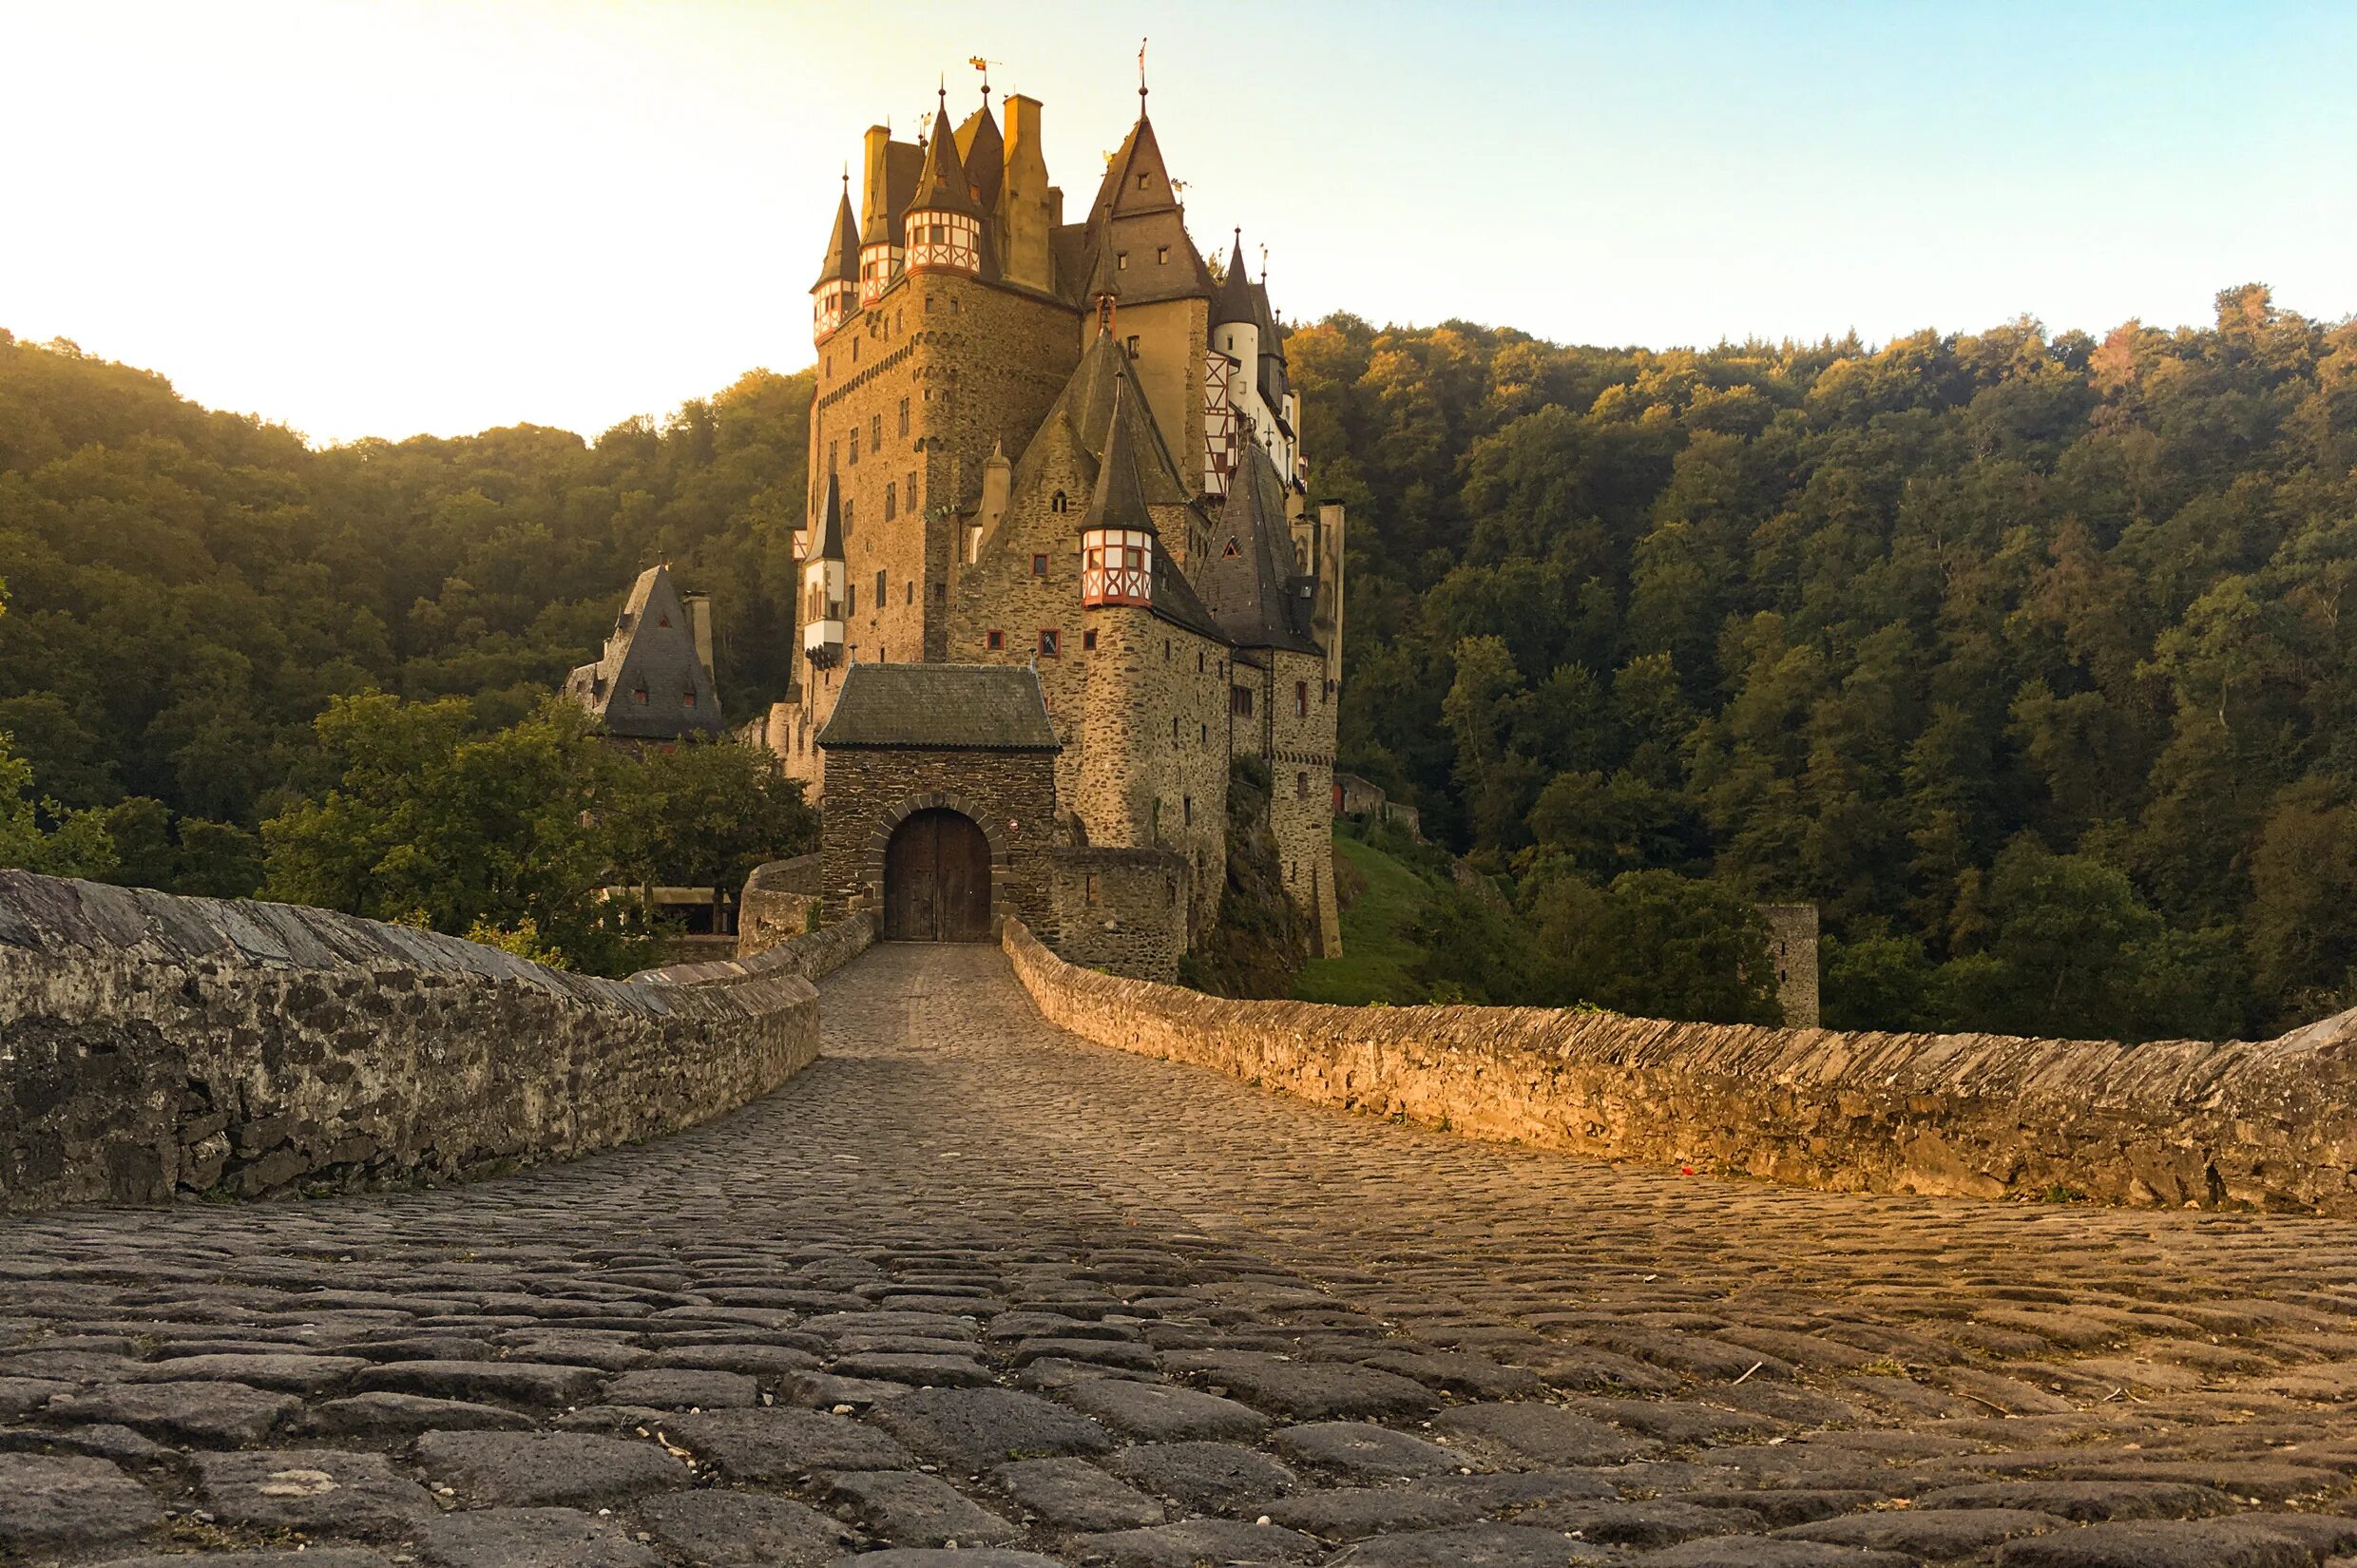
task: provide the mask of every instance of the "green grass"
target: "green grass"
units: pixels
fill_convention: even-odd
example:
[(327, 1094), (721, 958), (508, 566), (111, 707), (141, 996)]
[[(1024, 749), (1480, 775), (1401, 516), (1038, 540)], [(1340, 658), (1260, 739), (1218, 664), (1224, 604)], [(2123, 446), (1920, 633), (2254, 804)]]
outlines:
[(1292, 995), (1300, 1001), (1361, 1005), (1372, 1002), (1405, 1004), (1425, 1001), (1423, 989), (1410, 978), (1409, 969), (1423, 955), (1408, 928), (1433, 891), (1433, 884), (1412, 867), (1362, 841), (1337, 833), (1333, 841), (1337, 855), (1347, 858), (1365, 879), (1366, 890), (1341, 917), (1343, 955), (1336, 959), (1313, 959), (1298, 977)]

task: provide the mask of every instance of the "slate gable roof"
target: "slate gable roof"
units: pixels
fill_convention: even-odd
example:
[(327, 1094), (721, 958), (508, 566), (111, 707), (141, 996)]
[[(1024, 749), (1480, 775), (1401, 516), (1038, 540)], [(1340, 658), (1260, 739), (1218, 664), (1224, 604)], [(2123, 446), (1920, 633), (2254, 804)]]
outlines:
[[(614, 736), (644, 739), (675, 738), (692, 732), (719, 734), (723, 722), (713, 679), (698, 654), (691, 618), (665, 566), (657, 564), (639, 575), (599, 661), (574, 668), (565, 689)], [(648, 694), (645, 703), (635, 699), (641, 688)]]
[(854, 663), (847, 669), (832, 716), (815, 739), (819, 747), (833, 749), (907, 749), (1052, 752), (1059, 749), (1036, 671), (1025, 666), (929, 663)]

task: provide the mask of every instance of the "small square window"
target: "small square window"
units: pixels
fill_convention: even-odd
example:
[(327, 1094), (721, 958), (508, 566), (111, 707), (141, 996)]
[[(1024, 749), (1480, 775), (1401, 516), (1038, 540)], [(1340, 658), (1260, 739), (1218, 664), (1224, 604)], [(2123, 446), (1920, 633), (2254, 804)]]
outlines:
[(1035, 578), (1044, 578), (1047, 574), (1047, 554), (1035, 552), (1031, 557), (1031, 575)]
[(1119, 252), (1117, 256), (1117, 270), (1126, 270), (1128, 263), (1128, 258), (1126, 252)]
[(1158, 250), (1158, 263), (1167, 264), (1170, 259), (1170, 246), (1159, 246)]
[(1139, 351), (1140, 337), (1136, 335), (1132, 335), (1126, 337), (1125, 348), (1127, 355), (1134, 360), (1139, 356)]
[(1083, 631), (1083, 647), (1084, 651), (1093, 651), (1097, 645), (1097, 632), (1093, 629), (1087, 629)]
[(1052, 658), (1060, 656), (1061, 644), (1060, 631), (1056, 629), (1041, 629), (1038, 635), (1038, 652), (1041, 657)]
[(1003, 630), (992, 629), (986, 632), (986, 648), (990, 651), (1002, 651), (1005, 645)]
[(1137, 188), (1143, 191), (1149, 187), (1150, 175), (1142, 172), (1137, 175)]

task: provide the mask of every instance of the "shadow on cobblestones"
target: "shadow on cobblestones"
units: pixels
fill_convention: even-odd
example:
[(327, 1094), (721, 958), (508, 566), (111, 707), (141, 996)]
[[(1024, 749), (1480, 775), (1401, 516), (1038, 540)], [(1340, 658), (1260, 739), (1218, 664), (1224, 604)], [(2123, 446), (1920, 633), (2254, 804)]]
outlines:
[(2311, 1564), (2355, 1548), (2357, 1226), (2336, 1222), (1838, 1196), (1601, 1165), (1371, 1122), (1083, 1043), (1042, 1023), (994, 948), (885, 947), (822, 985), (826, 1058), (773, 1096), (698, 1131), (523, 1177), (437, 1192), (246, 1207), (72, 1211), (0, 1223), (0, 1560), (82, 1564), (211, 1561), (337, 1568), (834, 1563), (1393, 1565), (2005, 1563), (2026, 1565)]

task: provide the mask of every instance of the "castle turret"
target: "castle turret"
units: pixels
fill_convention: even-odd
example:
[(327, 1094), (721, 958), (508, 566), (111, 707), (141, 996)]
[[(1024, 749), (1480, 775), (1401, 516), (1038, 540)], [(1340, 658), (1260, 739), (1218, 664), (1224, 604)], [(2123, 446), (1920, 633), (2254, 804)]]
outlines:
[(814, 340), (823, 342), (858, 305), (860, 232), (850, 202), (846, 170), (843, 190), (818, 278), (813, 287)]
[(802, 600), (803, 645), (806, 659), (816, 667), (829, 667), (841, 660), (845, 641), (845, 607), (847, 574), (836, 476), (831, 472), (826, 483), (815, 544), (804, 564)]
[(1096, 487), (1082, 524), (1082, 597), (1085, 606), (1151, 605), (1159, 536), (1145, 499), (1144, 486), (1124, 409), (1128, 384), (1125, 378), (1117, 384)]
[(929, 270), (979, 274), (982, 256), (982, 207), (976, 202), (959, 156), (955, 136), (946, 107), (945, 90), (916, 184), (903, 221), (905, 269), (911, 273)]

